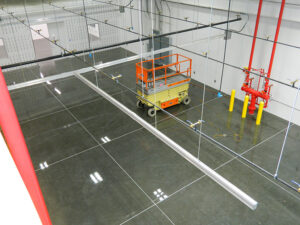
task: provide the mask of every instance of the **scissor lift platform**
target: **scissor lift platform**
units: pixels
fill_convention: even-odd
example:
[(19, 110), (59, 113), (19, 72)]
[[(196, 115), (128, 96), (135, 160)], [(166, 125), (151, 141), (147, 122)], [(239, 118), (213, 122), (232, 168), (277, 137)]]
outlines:
[[(143, 61), (136, 64), (136, 80), (138, 97), (137, 95), (137, 108), (143, 108), (147, 107), (149, 117), (155, 116), (157, 110), (167, 108), (171, 106), (176, 105), (182, 103), (187, 105), (192, 101), (188, 95), (189, 84), (191, 80), (191, 68), (192, 60), (186, 57), (179, 54), (172, 54), (174, 55), (169, 55), (150, 60)], [(161, 60), (169, 56), (169, 61), (173, 62), (166, 65), (158, 64), (156, 63), (163, 61)]]

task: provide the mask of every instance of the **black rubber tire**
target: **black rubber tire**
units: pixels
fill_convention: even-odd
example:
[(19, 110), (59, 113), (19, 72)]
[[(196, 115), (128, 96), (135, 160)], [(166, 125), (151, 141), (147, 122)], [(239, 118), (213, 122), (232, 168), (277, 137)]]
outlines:
[(149, 108), (147, 113), (148, 113), (149, 118), (150, 117), (154, 117), (156, 114), (156, 110), (152, 107), (153, 108)]
[(189, 105), (191, 101), (191, 98), (188, 96), (187, 96), (183, 99), (182, 103), (185, 105)]
[(140, 101), (142, 100), (138, 100), (136, 104), (136, 107), (142, 109), (140, 108), (144, 108), (144, 104)]

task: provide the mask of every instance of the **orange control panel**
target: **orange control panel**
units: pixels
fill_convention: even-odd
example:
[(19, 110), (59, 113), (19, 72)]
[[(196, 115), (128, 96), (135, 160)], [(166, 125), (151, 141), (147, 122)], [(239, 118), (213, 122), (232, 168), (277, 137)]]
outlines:
[(171, 100), (161, 103), (161, 108), (163, 108), (163, 109), (174, 105), (178, 104), (178, 98), (178, 97)]

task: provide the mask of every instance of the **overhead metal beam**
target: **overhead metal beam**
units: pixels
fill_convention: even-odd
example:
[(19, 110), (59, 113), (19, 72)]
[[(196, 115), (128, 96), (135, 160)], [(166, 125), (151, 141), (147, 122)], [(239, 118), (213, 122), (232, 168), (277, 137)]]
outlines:
[[(153, 55), (153, 52), (144, 52), (146, 53), (139, 54), (132, 56), (116, 60), (98, 64), (94, 66), (91, 66), (73, 71), (66, 72), (58, 74), (32, 80), (14, 84), (8, 86), (8, 90), (10, 91), (18, 89), (35, 85), (50, 81), (56, 80), (69, 77), (74, 76), (74, 72), (80, 73), (80, 74), (109, 67), (136, 60), (142, 58), (148, 57)], [(175, 47), (167, 47), (169, 48), (165, 48), (159, 49), (154, 51), (154, 55), (162, 53), (171, 51), (175, 49)], [(180, 46), (182, 47), (197, 43), (197, 42), (207, 40), (207, 38), (197, 39), (196, 41), (187, 43)], [(210, 39), (214, 39), (224, 37), (224, 35), (214, 35), (216, 36), (211, 36)]]
[[(49, 81), (51, 81), (69, 77), (74, 76), (75, 71), (77, 73), (83, 74), (81, 73), (87, 73), (96, 69), (100, 70), (101, 69), (105, 68), (124, 63), (133, 61), (141, 58), (142, 57), (147, 57), (152, 55), (153, 53), (151, 52), (147, 52), (140, 55), (136, 55), (125, 58), (120, 59), (104, 63), (101, 63), (92, 67), (88, 67), (80, 69), (73, 71), (66, 72), (55, 75), (48, 76), (43, 78), (36, 79), (24, 82), (11, 85), (7, 86), (9, 91), (31, 86), (43, 83)], [(167, 52), (172, 50), (176, 47), (167, 47), (169, 48), (165, 48), (154, 51), (154, 55), (155, 54), (157, 54)]]
[[(131, 40), (117, 43), (96, 48), (77, 51), (70, 53), (61, 54), (43, 58), (27, 61), (13, 64), (7, 65), (2, 66), (2, 70), (15, 67), (41, 62), (60, 58), (67, 57), (69, 56), (82, 54), (88, 52), (102, 50), (120, 46), (139, 42), (140, 38), (139, 38)], [(241, 20), (241, 18), (235, 18), (237, 19), (228, 20), (216, 23), (213, 23), (208, 25), (198, 26), (191, 28), (181, 30), (167, 33), (154, 36), (155, 39), (163, 37), (187, 32), (197, 30), (203, 29), (212, 26), (212, 27), (229, 23), (236, 22)], [(152, 39), (153, 38), (149, 36), (150, 37), (144, 37), (140, 39), (142, 40), (140, 41), (144, 41)]]

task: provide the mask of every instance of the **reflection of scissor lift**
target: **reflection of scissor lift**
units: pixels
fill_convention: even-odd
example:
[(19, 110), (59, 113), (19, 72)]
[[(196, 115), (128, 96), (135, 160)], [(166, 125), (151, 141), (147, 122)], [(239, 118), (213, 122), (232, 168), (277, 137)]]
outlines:
[[(192, 60), (186, 57), (179, 54), (170, 55), (157, 58), (140, 62), (136, 64), (136, 80), (138, 97), (137, 95), (137, 107), (142, 108), (147, 105), (148, 109), (148, 115), (151, 117), (155, 116), (156, 112), (159, 108), (153, 106), (153, 104), (163, 109), (174, 105), (182, 103), (187, 105), (192, 101), (188, 95), (189, 84), (191, 79), (191, 70)], [(163, 61), (163, 59), (168, 58), (170, 63), (166, 65), (158, 64), (158, 63)]]

